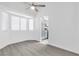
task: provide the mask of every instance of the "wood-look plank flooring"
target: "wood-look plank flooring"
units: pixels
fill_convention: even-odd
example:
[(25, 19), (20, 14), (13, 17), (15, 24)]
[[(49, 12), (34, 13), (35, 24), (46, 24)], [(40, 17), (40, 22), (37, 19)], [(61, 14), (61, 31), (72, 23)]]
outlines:
[(63, 50), (55, 47), (54, 46), (46, 45), (39, 43), (38, 41), (30, 40), (31, 41), (26, 41), (13, 44), (7, 46), (0, 50), (0, 56), (78, 56), (78, 54), (77, 54)]

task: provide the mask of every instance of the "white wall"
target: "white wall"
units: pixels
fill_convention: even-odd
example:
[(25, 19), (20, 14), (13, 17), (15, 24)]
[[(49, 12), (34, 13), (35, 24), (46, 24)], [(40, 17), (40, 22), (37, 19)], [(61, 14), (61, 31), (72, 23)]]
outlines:
[(79, 46), (78, 48), (79, 42), (79, 35), (78, 37), (79, 33), (79, 29), (78, 31), (79, 25), (78, 24), (79, 20), (78, 22), (79, 18), (79, 10), (78, 12), (79, 8), (79, 3), (52, 3), (52, 7), (51, 10), (52, 8), (51, 19), (49, 20), (50, 28), (50, 32), (51, 30), (49, 43), (53, 45), (57, 46), (61, 48), (69, 50), (73, 52), (79, 53)]
[(79, 42), (79, 3), (60, 3), (62, 2), (58, 3), (53, 2), (51, 3), (46, 3), (47, 5), (45, 9), (41, 11), (40, 15), (45, 16), (46, 15), (47, 16), (48, 14), (49, 20), (49, 41), (48, 39), (49, 43), (50, 44), (54, 46), (58, 46), (57, 47), (65, 49), (76, 53), (79, 53), (79, 46), (78, 48)]
[(74, 40), (76, 40), (75, 34), (74, 36), (75, 32), (75, 27), (76, 23), (75, 23), (77, 18), (76, 17), (75, 15), (77, 15), (76, 12), (77, 12), (76, 9), (76, 4), (74, 3), (52, 3), (52, 10), (51, 19), (49, 20), (50, 28), (51, 33), (49, 43), (53, 45), (55, 45), (61, 48), (69, 50), (74, 52), (78, 51), (76, 50), (79, 49), (76, 45), (78, 45), (76, 43), (78, 42)]
[[(1, 24), (2, 18), (1, 20), (2, 17), (1, 12), (4, 11), (8, 10), (12, 11), (16, 13), (25, 14), (26, 16), (30, 16), (33, 17), (34, 16), (34, 12), (33, 15), (31, 10), (27, 10), (25, 9), (25, 5), (23, 3), (17, 2), (11, 3), (13, 2), (8, 3), (10, 2), (0, 2), (0, 11), (1, 9), (0, 14), (0, 48), (2, 48), (7, 45), (9, 44), (18, 42), (28, 40), (38, 40), (39, 38), (38, 31), (37, 33), (38, 29), (37, 31), (36, 27), (34, 23), (34, 31), (29, 31), (23, 32), (25, 31), (21, 32), (17, 32), (11, 31), (9, 29), (6, 31), (2, 31), (1, 28)], [(34, 22), (37, 22), (35, 20), (34, 18)]]

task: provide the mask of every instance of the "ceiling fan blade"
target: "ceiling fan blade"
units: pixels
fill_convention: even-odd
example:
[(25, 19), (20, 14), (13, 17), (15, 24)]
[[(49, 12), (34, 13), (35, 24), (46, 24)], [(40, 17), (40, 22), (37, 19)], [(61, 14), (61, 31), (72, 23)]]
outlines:
[(35, 4), (32, 6), (39, 7), (45, 7), (47, 5), (35, 5)]
[(32, 5), (28, 2), (24, 2), (26, 9), (29, 9)]
[(31, 7), (26, 7), (26, 9), (29, 9)]
[(36, 7), (35, 10), (37, 13), (39, 11)]

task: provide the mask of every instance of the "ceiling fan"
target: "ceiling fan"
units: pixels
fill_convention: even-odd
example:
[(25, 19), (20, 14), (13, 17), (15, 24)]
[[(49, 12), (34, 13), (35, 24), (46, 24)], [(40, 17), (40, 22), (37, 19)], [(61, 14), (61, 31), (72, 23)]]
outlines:
[(40, 4), (37, 2), (33, 2), (31, 3), (29, 2), (25, 3), (29, 5), (25, 8), (27, 9), (31, 9), (35, 11), (36, 12), (40, 11), (39, 10), (39, 8), (43, 7), (47, 7), (46, 6), (45, 4)]

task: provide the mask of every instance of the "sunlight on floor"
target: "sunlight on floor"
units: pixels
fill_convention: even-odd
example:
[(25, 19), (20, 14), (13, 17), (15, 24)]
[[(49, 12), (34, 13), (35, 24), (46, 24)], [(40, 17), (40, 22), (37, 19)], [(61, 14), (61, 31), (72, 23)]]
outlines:
[(49, 44), (48, 43), (48, 41), (46, 40), (41, 41), (39, 42), (45, 45)]

